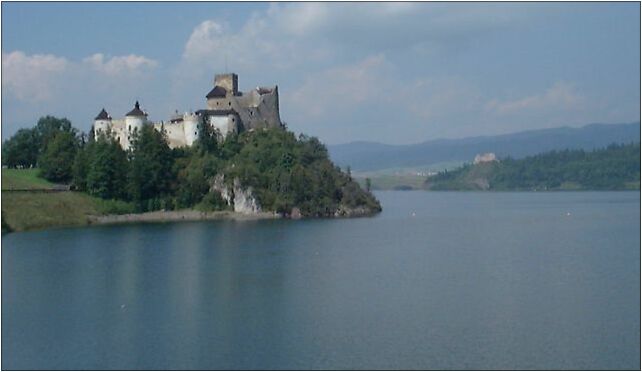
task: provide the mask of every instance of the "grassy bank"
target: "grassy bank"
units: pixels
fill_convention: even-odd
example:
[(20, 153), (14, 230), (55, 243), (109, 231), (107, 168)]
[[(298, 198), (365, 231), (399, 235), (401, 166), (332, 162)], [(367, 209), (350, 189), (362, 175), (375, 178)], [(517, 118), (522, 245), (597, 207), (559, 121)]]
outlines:
[(38, 177), (39, 169), (35, 168), (30, 169), (2, 169), (1, 179), (2, 181), (2, 191), (9, 190), (22, 190), (45, 189), (52, 189), (56, 185), (42, 178)]
[(371, 179), (371, 190), (403, 190), (422, 189), (426, 177), (412, 174), (402, 174), (398, 175), (392, 174), (389, 175), (383, 174), (381, 175), (366, 176), (358, 175), (353, 176), (354, 180), (358, 182), (362, 188), (366, 189), (366, 178)]
[(359, 183), (362, 188), (366, 188), (366, 179), (371, 179), (371, 190), (412, 190), (423, 189), (427, 175), (446, 170), (452, 170), (458, 168), (465, 162), (455, 161), (450, 162), (440, 162), (421, 166), (389, 168), (369, 171), (354, 171), (352, 174), (353, 179)]
[(68, 191), (54, 192), (28, 191), (9, 191), (14, 189), (25, 190), (51, 190), (55, 185), (38, 177), (38, 169), (2, 169), (2, 232), (33, 230), (50, 227), (79, 226), (90, 224), (90, 216), (131, 213), (134, 207), (129, 204), (121, 201), (104, 200), (92, 197), (84, 193)]

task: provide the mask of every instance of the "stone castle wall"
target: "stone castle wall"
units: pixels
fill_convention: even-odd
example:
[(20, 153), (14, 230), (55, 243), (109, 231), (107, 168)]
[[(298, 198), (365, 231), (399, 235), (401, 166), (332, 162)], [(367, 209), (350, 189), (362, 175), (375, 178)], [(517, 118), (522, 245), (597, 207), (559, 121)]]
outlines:
[[(102, 120), (109, 116), (103, 111), (103, 119), (95, 118), (94, 129), (96, 137), (101, 133), (110, 133), (119, 143), (126, 150), (130, 148), (133, 134), (146, 123), (153, 124), (154, 128), (159, 131), (164, 130), (171, 148), (190, 146), (198, 139), (200, 123), (206, 123), (218, 131), (220, 138), (224, 139), (229, 133), (238, 133), (263, 128), (277, 128), (282, 127), (279, 112), (279, 104), (278, 87), (262, 88), (258, 87), (248, 92), (238, 92), (238, 76), (232, 73), (215, 75), (215, 87), (223, 88), (223, 92), (218, 96), (207, 99), (207, 109), (197, 111), (197, 115), (187, 113), (168, 122), (150, 123), (141, 111), (139, 116), (127, 116), (123, 119), (113, 120)], [(136, 109), (139, 107), (137, 102)]]
[(238, 126), (240, 131), (263, 128), (272, 128), (282, 126), (279, 113), (279, 109), (278, 86), (271, 88), (258, 88), (246, 93), (238, 93), (235, 96), (230, 94), (225, 97), (208, 99), (207, 104), (209, 110), (233, 110), (237, 113), (241, 121)]

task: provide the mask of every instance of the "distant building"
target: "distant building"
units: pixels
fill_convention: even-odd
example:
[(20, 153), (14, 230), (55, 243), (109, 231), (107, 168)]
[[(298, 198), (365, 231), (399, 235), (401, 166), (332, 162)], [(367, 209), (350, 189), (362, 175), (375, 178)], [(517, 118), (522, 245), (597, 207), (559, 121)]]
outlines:
[(134, 133), (141, 130), (143, 124), (152, 124), (155, 129), (166, 133), (170, 148), (190, 146), (197, 140), (202, 125), (208, 125), (217, 131), (220, 139), (224, 139), (229, 133), (237, 133), (262, 128), (282, 127), (279, 111), (278, 87), (258, 87), (248, 92), (243, 93), (238, 90), (238, 75), (233, 73), (216, 75), (213, 88), (206, 96), (207, 108), (181, 115), (177, 113), (167, 121), (151, 122), (147, 119), (147, 113), (141, 109), (138, 100), (135, 104), (133, 109), (125, 115), (124, 119), (113, 119), (104, 108), (100, 112), (94, 120), (94, 133), (96, 138), (101, 134), (109, 134), (117, 139), (123, 149), (130, 149)]
[(484, 163), (489, 162), (493, 162), (498, 161), (494, 153), (486, 153), (482, 154), (479, 154), (475, 156), (474, 160), (474, 164)]

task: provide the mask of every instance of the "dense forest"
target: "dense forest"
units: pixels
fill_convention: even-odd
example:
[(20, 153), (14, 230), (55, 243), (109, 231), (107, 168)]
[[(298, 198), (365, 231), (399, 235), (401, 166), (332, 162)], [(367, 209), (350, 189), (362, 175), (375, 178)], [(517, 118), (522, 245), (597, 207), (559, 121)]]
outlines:
[(498, 161), (475, 164), (467, 164), (455, 170), (442, 172), (427, 179), (425, 185), (427, 189), (434, 190), (595, 190), (620, 190), (640, 188), (640, 143), (632, 144), (613, 144), (605, 148), (592, 151), (575, 150), (553, 151), (520, 159), (505, 158)]
[(326, 147), (315, 138), (302, 135), (298, 137), (284, 129), (267, 129), (228, 135), (223, 142), (209, 126), (202, 126), (197, 142), (193, 147), (170, 149), (165, 134), (157, 131), (150, 125), (144, 126), (141, 131), (134, 133), (132, 149), (125, 152), (111, 136), (100, 135), (96, 141), (92, 132), (85, 134), (73, 128), (69, 120), (48, 116), (40, 119), (34, 128), (20, 130), (2, 145), (2, 164), (10, 168), (39, 168), (43, 178), (53, 182), (71, 184), (73, 188), (104, 199), (128, 201), (136, 212), (159, 210), (196, 209), (207, 211), (224, 210), (232, 208), (212, 186), (213, 178), (224, 174), (224, 181), (229, 187), (237, 179), (244, 188), (251, 188), (263, 211), (272, 211), (288, 216), (296, 206), (303, 216), (333, 216), (339, 214), (351, 214), (351, 210), (360, 210), (359, 214), (374, 213), (381, 210), (379, 203), (369, 191), (361, 189), (349, 174), (344, 173), (329, 160)]

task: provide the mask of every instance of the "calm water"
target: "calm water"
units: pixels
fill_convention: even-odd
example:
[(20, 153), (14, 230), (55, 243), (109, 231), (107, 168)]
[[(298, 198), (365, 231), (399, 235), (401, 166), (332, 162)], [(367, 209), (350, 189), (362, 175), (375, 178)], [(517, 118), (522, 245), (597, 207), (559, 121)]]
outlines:
[(640, 369), (640, 193), (466, 193), (384, 192), (378, 194), (385, 211), (376, 218), (344, 220), (275, 221), (236, 222), (228, 221), (96, 227), (12, 234), (2, 237), (2, 369)]

